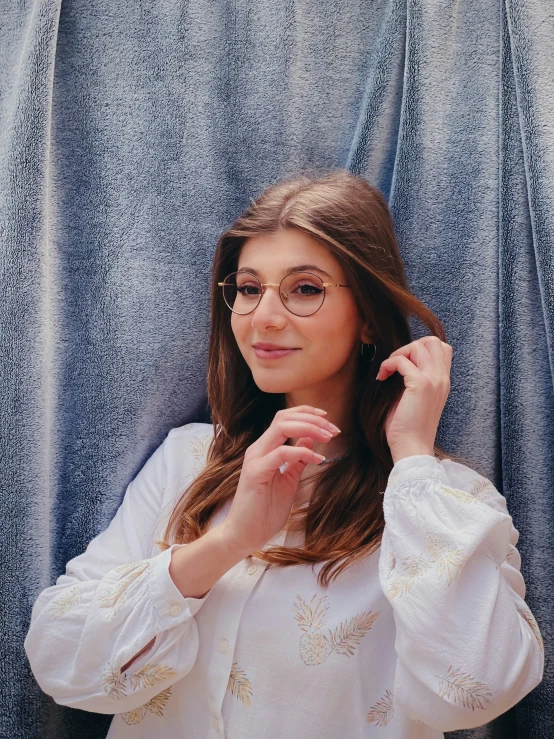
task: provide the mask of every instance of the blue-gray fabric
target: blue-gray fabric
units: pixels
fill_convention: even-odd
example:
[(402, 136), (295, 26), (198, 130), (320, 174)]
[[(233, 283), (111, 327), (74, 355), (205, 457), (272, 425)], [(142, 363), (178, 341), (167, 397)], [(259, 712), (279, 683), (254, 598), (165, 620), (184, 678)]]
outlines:
[(488, 726), (451, 735), (468, 738), (536, 739), (554, 736), (552, 642), (554, 439), (553, 355), (554, 301), (554, 13), (546, 0), (282, 0), (186, 1), (31, 0), (2, 3), (0, 18), (0, 343), (2, 559), (0, 736), (9, 739), (97, 739), (105, 736), (110, 718), (58, 706), (37, 688), (22, 648), (34, 599), (111, 519), (128, 484), (171, 428), (193, 420), (208, 421), (205, 394), (210, 268), (217, 237), (266, 185), (302, 171), (325, 172), (340, 166), (365, 177), (388, 197), (412, 290), (441, 317), (454, 350), (451, 392), (439, 428), (438, 443), (478, 464), (504, 494), (519, 533), (528, 601), (545, 638), (547, 658), (544, 682), (514, 708)]

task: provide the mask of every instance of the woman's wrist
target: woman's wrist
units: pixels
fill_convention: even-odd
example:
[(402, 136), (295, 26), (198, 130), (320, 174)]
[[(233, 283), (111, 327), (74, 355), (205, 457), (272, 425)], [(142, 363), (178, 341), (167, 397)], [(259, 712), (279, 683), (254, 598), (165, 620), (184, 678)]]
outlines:
[(402, 459), (410, 456), (423, 455), (427, 455), (434, 456), (434, 447), (429, 447), (429, 445), (417, 442), (412, 442), (401, 445), (397, 445), (393, 448), (391, 448), (391, 454), (394, 464), (395, 464)]
[(212, 530), (218, 534), (220, 540), (220, 544), (224, 549), (226, 556), (238, 562), (252, 554), (253, 548), (245, 545), (241, 538), (236, 536), (228, 520), (225, 520)]
[(176, 548), (172, 553), (169, 569), (170, 576), (176, 586), (184, 597), (203, 598), (217, 581), (229, 570), (247, 556), (226, 534), (226, 531), (221, 524), (210, 529), (202, 536), (184, 547)]

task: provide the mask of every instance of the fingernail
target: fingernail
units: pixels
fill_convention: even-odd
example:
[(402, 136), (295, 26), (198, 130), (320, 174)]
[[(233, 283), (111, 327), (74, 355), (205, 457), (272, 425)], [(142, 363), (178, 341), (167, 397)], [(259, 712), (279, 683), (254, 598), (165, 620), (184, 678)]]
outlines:
[(315, 408), (314, 407), (314, 412), (315, 412), (322, 415), (327, 414), (327, 411), (323, 409)]
[(321, 431), (323, 435), (324, 435), (330, 438), (333, 436), (332, 432), (322, 429)]
[(326, 459), (325, 456), (315, 453), (314, 454), (314, 455), (318, 461), (318, 463), (320, 463)]
[(338, 427), (333, 424), (330, 423), (329, 426), (332, 429), (337, 433), (340, 433), (341, 431)]

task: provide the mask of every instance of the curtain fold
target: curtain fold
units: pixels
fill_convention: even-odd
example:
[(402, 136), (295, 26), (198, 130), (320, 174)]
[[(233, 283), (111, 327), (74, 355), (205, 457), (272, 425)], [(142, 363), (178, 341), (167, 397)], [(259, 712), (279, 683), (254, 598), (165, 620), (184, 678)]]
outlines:
[(450, 739), (541, 739), (554, 734), (552, 644), (554, 437), (554, 76), (550, 59), (554, 33), (554, 13), (543, 0), (351, 0), (248, 0), (159, 3), (32, 0), (3, 4), (0, 25), (0, 384), (3, 403), (0, 448), (3, 660), (0, 675), (0, 735), (16, 739), (101, 739), (111, 719), (59, 706), (38, 690), (22, 648), (34, 599), (112, 518), (130, 481), (172, 427), (209, 418), (205, 395), (210, 268), (217, 237), (267, 184), (303, 171), (323, 172), (340, 166), (366, 178), (389, 198), (411, 289), (441, 317), (453, 348), (452, 388), (439, 428), (438, 442), (448, 451), (470, 458), (503, 491), (518, 531), (528, 602), (542, 630), (547, 654), (544, 682), (509, 712), (487, 726), (448, 735)]

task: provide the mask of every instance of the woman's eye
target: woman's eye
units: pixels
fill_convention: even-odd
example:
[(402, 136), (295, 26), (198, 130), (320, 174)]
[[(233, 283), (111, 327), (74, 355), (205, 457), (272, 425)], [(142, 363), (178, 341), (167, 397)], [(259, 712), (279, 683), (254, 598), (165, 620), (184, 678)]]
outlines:
[(301, 295), (313, 295), (321, 293), (322, 289), (314, 285), (307, 283), (303, 283), (296, 286), (295, 290), (298, 290)]
[(237, 291), (242, 295), (259, 295), (259, 288), (254, 285), (243, 285), (241, 286), (237, 286)]

